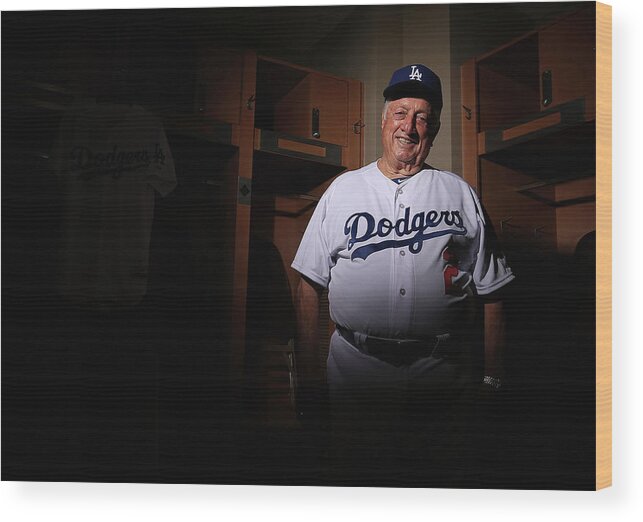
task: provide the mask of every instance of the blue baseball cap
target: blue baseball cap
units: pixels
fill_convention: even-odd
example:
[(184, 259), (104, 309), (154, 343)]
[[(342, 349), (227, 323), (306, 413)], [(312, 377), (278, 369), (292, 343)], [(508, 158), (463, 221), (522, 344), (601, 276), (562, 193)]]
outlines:
[(395, 71), (392, 76), (389, 84), (383, 92), (384, 99), (394, 100), (407, 97), (426, 99), (435, 110), (441, 110), (443, 105), (441, 83), (440, 78), (430, 69), (424, 65), (420, 64), (411, 64), (403, 67)]

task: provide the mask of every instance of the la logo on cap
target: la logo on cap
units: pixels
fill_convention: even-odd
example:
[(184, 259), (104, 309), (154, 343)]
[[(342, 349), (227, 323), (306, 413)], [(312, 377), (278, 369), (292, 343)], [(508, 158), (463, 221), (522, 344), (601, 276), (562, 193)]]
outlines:
[(421, 81), (422, 77), (422, 73), (419, 71), (417, 66), (412, 64), (411, 69), (411, 73), (409, 76), (410, 79), (413, 80)]

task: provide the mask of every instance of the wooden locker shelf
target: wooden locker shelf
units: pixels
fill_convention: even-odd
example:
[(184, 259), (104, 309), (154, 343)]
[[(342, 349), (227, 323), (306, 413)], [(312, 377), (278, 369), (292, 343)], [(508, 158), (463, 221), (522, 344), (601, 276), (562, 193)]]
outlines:
[(515, 122), (510, 125), (487, 130), (478, 133), (478, 152), (482, 155), (510, 148), (518, 144), (539, 139), (551, 134), (592, 121), (592, 119), (588, 119), (586, 112), (586, 103), (584, 98), (579, 98), (553, 109), (541, 112), (519, 121)]
[(255, 150), (254, 160), (253, 190), (259, 193), (267, 193), (283, 195), (304, 194), (313, 193), (314, 189), (346, 169), (342, 166), (314, 161), (307, 159), (260, 150)]
[[(502, 134), (506, 129), (478, 133), (478, 144), (486, 149), (479, 152), (479, 157), (531, 175), (538, 181), (550, 181), (554, 179), (573, 179), (595, 174), (595, 120), (587, 121), (581, 118), (576, 119), (577, 114), (569, 119), (562, 116), (560, 122), (540, 128), (526, 134), (502, 141)], [(513, 130), (517, 126), (511, 126), (508, 130)]]
[(237, 125), (197, 115), (168, 115), (164, 117), (164, 124), (170, 133), (179, 134), (217, 144), (239, 147), (239, 126)]
[(297, 218), (301, 216), (305, 213), (315, 208), (320, 198), (312, 194), (305, 193), (307, 194), (300, 194), (278, 195), (275, 198), (275, 215), (285, 217)]
[(561, 207), (596, 201), (596, 181), (595, 176), (591, 175), (587, 177), (573, 179), (559, 178), (544, 182), (536, 182), (516, 188), (516, 192), (532, 198), (553, 207)]
[(308, 139), (283, 133), (267, 130), (255, 129), (255, 150), (306, 160), (314, 162), (337, 166), (342, 166), (342, 148), (341, 146), (317, 140)]

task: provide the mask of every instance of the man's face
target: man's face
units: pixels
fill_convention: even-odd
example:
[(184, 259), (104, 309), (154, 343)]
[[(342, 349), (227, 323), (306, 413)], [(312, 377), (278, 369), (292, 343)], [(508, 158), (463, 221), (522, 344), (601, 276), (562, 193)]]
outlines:
[(385, 113), (382, 118), (381, 133), (383, 148), (383, 158), (392, 164), (394, 162), (401, 163), (408, 167), (421, 167), (429, 153), (435, 134), (435, 128), (432, 132), (429, 128), (429, 120), (431, 113), (431, 106), (429, 102), (423, 99), (415, 98), (403, 98), (389, 102)]

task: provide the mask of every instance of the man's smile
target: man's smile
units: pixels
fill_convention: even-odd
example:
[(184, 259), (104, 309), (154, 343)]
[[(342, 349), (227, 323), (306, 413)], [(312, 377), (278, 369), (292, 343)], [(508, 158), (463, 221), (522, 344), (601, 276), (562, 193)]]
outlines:
[(411, 144), (415, 144), (419, 143), (417, 138), (401, 136), (397, 136), (396, 138), (400, 143), (409, 145)]

